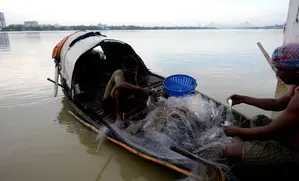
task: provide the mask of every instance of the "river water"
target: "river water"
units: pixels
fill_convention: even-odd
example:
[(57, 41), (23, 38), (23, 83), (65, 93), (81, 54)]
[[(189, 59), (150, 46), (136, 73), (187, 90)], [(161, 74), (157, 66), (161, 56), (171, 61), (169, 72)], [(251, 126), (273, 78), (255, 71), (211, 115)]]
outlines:
[[(63, 38), (71, 32), (12, 32), (6, 33), (0, 32), (0, 124), (0, 180), (54, 180), (58, 181), (73, 180), (129, 181), (138, 180), (176, 180), (179, 175), (157, 165), (145, 161), (136, 157), (119, 147), (107, 142), (98, 149), (95, 140), (96, 135), (77, 122), (67, 111), (71, 109), (64, 96), (60, 90), (58, 97), (53, 98), (53, 85), (46, 80), (47, 77), (54, 78), (54, 65), (51, 56), (52, 49)], [(156, 30), (152, 31), (103, 31), (108, 37), (123, 40), (131, 45), (152, 71), (165, 76), (177, 73), (189, 74), (197, 79), (198, 85), (196, 89), (224, 103), (229, 94), (237, 93), (260, 97), (274, 97), (276, 85), (276, 79), (274, 74), (256, 45), (257, 40), (261, 42), (267, 51), (271, 54), (274, 48), (282, 44), (283, 36), (283, 30), (167, 30)], [(271, 113), (247, 106), (239, 106), (235, 108), (248, 116), (259, 114), (271, 115)]]

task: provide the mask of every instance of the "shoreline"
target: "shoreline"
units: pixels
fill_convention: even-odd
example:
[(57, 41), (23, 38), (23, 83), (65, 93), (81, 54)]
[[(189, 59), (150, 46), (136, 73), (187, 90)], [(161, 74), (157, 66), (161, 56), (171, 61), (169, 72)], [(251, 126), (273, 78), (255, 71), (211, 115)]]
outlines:
[(62, 26), (60, 25), (42, 25), (28, 26), (21, 24), (14, 24), (16, 25), (11, 25), (1, 28), (0, 31), (70, 31), (91, 30), (103, 31), (108, 30), (206, 30), (233, 29), (283, 29), (284, 25), (261, 26), (253, 26), (249, 27), (243, 26), (232, 27), (228, 26), (229, 27), (222, 26), (224, 27), (208, 26), (138, 26), (132, 25), (110, 26), (106, 26), (87, 25), (89, 26), (81, 25)]
[(163, 30), (161, 31), (168, 30), (183, 30), (181, 31), (188, 30), (283, 30), (283, 28), (195, 28), (191, 29), (177, 28), (178, 29), (172, 28), (174, 29), (168, 28), (170, 29), (86, 29), (82, 30), (78, 29), (74, 29), (56, 30), (0, 30), (0, 32), (48, 32), (52, 32), (75, 31), (144, 31), (150, 30), (152, 31), (156, 31)]

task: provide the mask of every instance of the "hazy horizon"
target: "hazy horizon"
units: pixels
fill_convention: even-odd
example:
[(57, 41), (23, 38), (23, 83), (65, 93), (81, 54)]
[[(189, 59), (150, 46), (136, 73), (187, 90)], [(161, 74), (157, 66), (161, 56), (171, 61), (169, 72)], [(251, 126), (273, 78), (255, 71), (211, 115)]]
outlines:
[(286, 23), (289, 1), (283, 0), (188, 0), (183, 3), (177, 0), (171, 0), (160, 1), (156, 0), (146, 1), (128, 0), (124, 1), (120, 0), (113, 0), (102, 2), (94, 0), (87, 0), (82, 3), (78, 3), (68, 0), (61, 1), (57, 0), (47, 1), (29, 0), (25, 1), (17, 0), (2, 0), (0, 12), (4, 13), (7, 25), (12, 24), (22, 24), (26, 21), (37, 21), (42, 24), (79, 25), (95, 25), (99, 23), (110, 25), (127, 25), (150, 26), (205, 26), (211, 23), (224, 26), (232, 26), (247, 22), (255, 26), (260, 26)]

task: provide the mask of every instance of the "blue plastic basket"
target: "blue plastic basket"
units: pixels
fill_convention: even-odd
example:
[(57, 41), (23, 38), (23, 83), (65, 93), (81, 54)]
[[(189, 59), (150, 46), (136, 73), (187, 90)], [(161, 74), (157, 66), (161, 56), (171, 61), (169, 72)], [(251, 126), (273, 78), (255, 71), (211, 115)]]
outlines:
[(169, 96), (180, 97), (178, 96), (183, 96), (187, 94), (193, 93), (197, 85), (196, 81), (193, 77), (186, 75), (181, 74), (178, 74), (167, 77), (164, 81), (163, 84), (165, 90), (168, 94)]

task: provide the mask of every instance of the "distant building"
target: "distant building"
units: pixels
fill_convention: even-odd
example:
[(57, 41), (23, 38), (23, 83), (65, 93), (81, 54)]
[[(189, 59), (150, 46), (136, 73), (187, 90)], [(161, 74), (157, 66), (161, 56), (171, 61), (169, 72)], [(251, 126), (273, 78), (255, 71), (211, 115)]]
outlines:
[(61, 28), (62, 26), (57, 23), (53, 26), (55, 26), (55, 28)]
[(109, 27), (105, 24), (98, 23), (100, 24), (96, 25), (100, 28), (98, 29), (105, 30), (109, 30)]
[(35, 27), (39, 26), (37, 21), (25, 21), (24, 24), (25, 27)]
[(242, 23), (237, 26), (237, 28), (245, 29), (249, 29), (254, 27), (252, 24), (247, 21), (247, 22)]
[(0, 29), (6, 27), (6, 23), (4, 15), (4, 13), (0, 12)]

